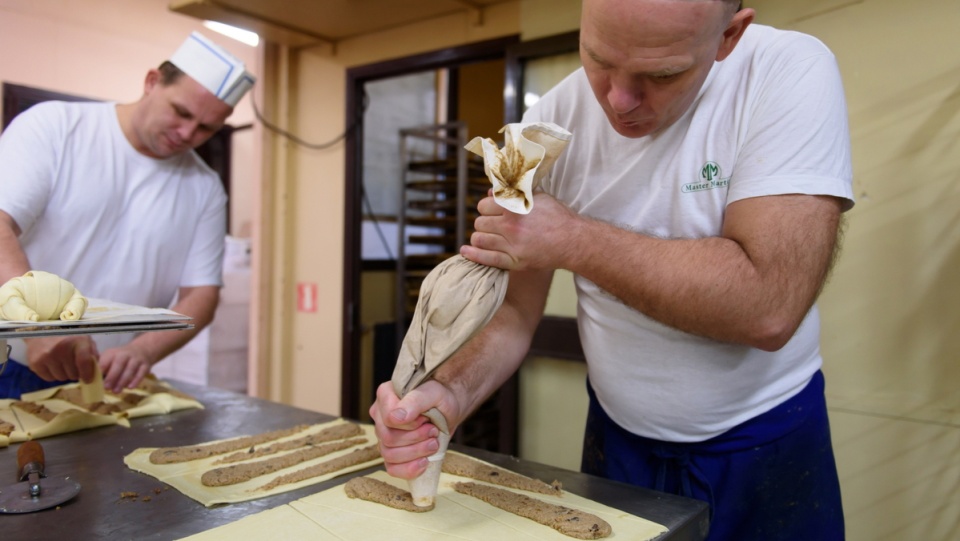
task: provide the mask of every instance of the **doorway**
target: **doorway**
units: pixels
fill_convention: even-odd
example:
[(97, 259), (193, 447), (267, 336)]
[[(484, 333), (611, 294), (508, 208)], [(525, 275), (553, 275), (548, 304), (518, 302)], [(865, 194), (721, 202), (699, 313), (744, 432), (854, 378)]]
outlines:
[[(434, 88), (437, 97), (427, 116), (408, 120), (436, 123), (461, 121), (469, 125), (470, 136), (497, 137), (498, 130), (506, 123), (519, 121), (524, 109), (524, 86), (534, 86), (523, 76), (527, 62), (552, 63), (551, 57), (577, 55), (578, 35), (574, 32), (522, 43), (515, 37), (489, 41), (404, 59), (356, 68), (347, 72), (347, 125), (358, 124), (360, 133), (346, 141), (346, 204), (343, 339), (341, 410), (346, 417), (365, 419), (377, 383), (389, 380), (396, 358), (395, 345), (402, 336), (392, 321), (377, 322), (376, 310), (383, 321), (395, 313), (396, 293), (390, 273), (396, 270), (395, 249), (399, 236), (389, 224), (400, 198), (387, 192), (397, 193), (401, 178), (399, 160), (383, 176), (394, 187), (374, 193), (376, 181), (369, 177), (364, 162), (371, 139), (364, 132), (383, 126), (369, 111), (375, 110), (373, 93), (386, 93), (398, 98), (405, 87)], [(477, 439), (458, 442), (507, 454), (518, 455), (518, 379), (515, 375), (476, 416), (486, 417), (495, 428), (492, 436), (481, 425), (458, 430)], [(574, 319), (546, 316), (534, 339), (530, 354), (583, 361)], [(392, 133), (383, 154), (399, 155), (399, 145)], [(379, 135), (409, 127), (394, 125)], [(364, 257), (364, 253), (380, 252), (380, 257)], [(418, 98), (416, 90), (408, 97), (414, 104)], [(488, 104), (484, 107), (470, 107), (475, 102)], [(490, 105), (489, 97), (495, 96), (496, 106)], [(374, 308), (364, 305), (372, 297)], [(379, 367), (373, 360), (379, 356), (382, 360)]]

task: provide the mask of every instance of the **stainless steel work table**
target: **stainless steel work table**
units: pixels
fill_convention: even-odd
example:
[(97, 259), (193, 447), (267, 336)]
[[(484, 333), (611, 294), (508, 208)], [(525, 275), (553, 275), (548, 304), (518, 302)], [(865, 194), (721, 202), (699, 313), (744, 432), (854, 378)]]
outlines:
[[(59, 508), (27, 514), (0, 514), (0, 537), (4, 540), (121, 540), (134, 539), (171, 540), (201, 532), (341, 484), (351, 477), (370, 473), (382, 467), (360, 471), (291, 492), (252, 501), (207, 508), (154, 478), (128, 469), (122, 458), (136, 448), (184, 445), (284, 428), (303, 423), (317, 423), (332, 420), (331, 416), (266, 401), (227, 391), (172, 381), (173, 385), (199, 399), (206, 407), (202, 410), (187, 410), (167, 415), (132, 419), (130, 428), (115, 426), (92, 429), (41, 439), (46, 455), (46, 473), (50, 476), (69, 476), (83, 485), (79, 495)], [(639, 488), (579, 473), (472, 448), (452, 446), (458, 450), (509, 469), (547, 481), (558, 480), (571, 492), (659, 523), (670, 529), (660, 540), (681, 541), (699, 541), (705, 537), (708, 521), (708, 506), (703, 502)], [(0, 486), (15, 483), (17, 443), (0, 450)], [(141, 496), (136, 501), (121, 498), (122, 492), (136, 492)], [(142, 501), (142, 496), (150, 496), (150, 501)]]

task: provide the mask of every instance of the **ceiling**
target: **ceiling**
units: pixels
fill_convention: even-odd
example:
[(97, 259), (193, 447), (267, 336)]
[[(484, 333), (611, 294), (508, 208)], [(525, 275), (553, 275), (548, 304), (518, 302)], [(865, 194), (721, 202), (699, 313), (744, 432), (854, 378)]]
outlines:
[(265, 39), (292, 46), (301, 46), (322, 43), (335, 43), (341, 40), (388, 29), (459, 12), (467, 12), (482, 22), (484, 7), (514, 0), (260, 0), (170, 0), (170, 10), (205, 20), (212, 20), (256, 31)]

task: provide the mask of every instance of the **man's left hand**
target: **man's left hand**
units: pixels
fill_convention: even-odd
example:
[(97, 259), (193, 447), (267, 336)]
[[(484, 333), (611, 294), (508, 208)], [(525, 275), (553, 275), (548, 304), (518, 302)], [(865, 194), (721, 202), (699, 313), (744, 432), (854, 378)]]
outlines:
[(123, 346), (107, 350), (101, 355), (100, 362), (104, 377), (104, 385), (106, 389), (118, 395), (123, 389), (136, 387), (149, 372), (153, 364), (147, 355), (132, 343)]
[(493, 197), (487, 197), (480, 201), (478, 208), (481, 215), (475, 222), (475, 232), (471, 237), (471, 244), (461, 247), (461, 255), (477, 263), (509, 270), (536, 270), (564, 268), (562, 263), (569, 255), (580, 218), (577, 214), (551, 196), (538, 192), (534, 197), (533, 210), (525, 216), (507, 210), (496, 203)]

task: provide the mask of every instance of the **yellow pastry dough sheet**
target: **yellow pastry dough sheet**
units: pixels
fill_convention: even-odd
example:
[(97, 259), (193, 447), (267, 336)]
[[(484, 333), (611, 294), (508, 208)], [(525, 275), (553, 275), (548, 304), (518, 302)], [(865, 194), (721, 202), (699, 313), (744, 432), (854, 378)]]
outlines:
[[(453, 483), (465, 481), (486, 484), (480, 481), (442, 473), (435, 509), (424, 513), (413, 513), (358, 499), (349, 498), (341, 485), (287, 504), (187, 538), (191, 541), (221, 541), (271, 538), (325, 541), (368, 541), (374, 539), (387, 539), (394, 541), (460, 540), (464, 541), (517, 540), (570, 541), (574, 539), (546, 526), (497, 508), (473, 497), (457, 493), (452, 487)], [(560, 497), (510, 489), (540, 500), (592, 513), (607, 521), (614, 532), (608, 539), (643, 541), (653, 539), (668, 530), (664, 526), (565, 491)], [(379, 471), (369, 476), (407, 490), (406, 482)]]
[[(133, 470), (150, 475), (172, 486), (184, 494), (206, 506), (252, 500), (309, 486), (344, 474), (373, 466), (383, 461), (379, 458), (319, 476), (265, 490), (259, 488), (281, 476), (346, 455), (357, 449), (376, 443), (373, 426), (360, 424), (364, 434), (350, 437), (364, 439), (363, 443), (335, 452), (237, 484), (217, 487), (204, 486), (200, 480), (202, 475), (209, 470), (230, 465), (259, 461), (297, 451), (292, 450), (229, 464), (213, 464), (231, 453), (191, 461), (171, 464), (153, 464), (148, 457), (157, 448), (139, 448), (124, 458), (124, 463)], [(312, 425), (292, 435), (256, 445), (258, 449), (275, 443), (297, 439), (346, 422), (343, 418), (330, 422)], [(248, 436), (248, 435), (208, 442), (197, 442), (196, 446), (222, 442)]]
[[(49, 422), (17, 408), (15, 414), (11, 406), (17, 400), (7, 399), (0, 400), (0, 420), (13, 424), (15, 428), (8, 438), (0, 437), (0, 448), (10, 444), (91, 428), (111, 425), (130, 426), (129, 418), (166, 414), (175, 411), (192, 408), (203, 408), (202, 404), (194, 399), (163, 392), (151, 394), (141, 389), (128, 389), (127, 392), (141, 395), (145, 397), (139, 404), (129, 409), (111, 414), (93, 413), (76, 404), (52, 397), (61, 389), (72, 389), (81, 387), (78, 382), (22, 394), (21, 401), (39, 404), (56, 413), (56, 417)], [(106, 390), (103, 401), (108, 404), (122, 403), (120, 397)], [(168, 383), (157, 381), (164, 388), (174, 390)]]

